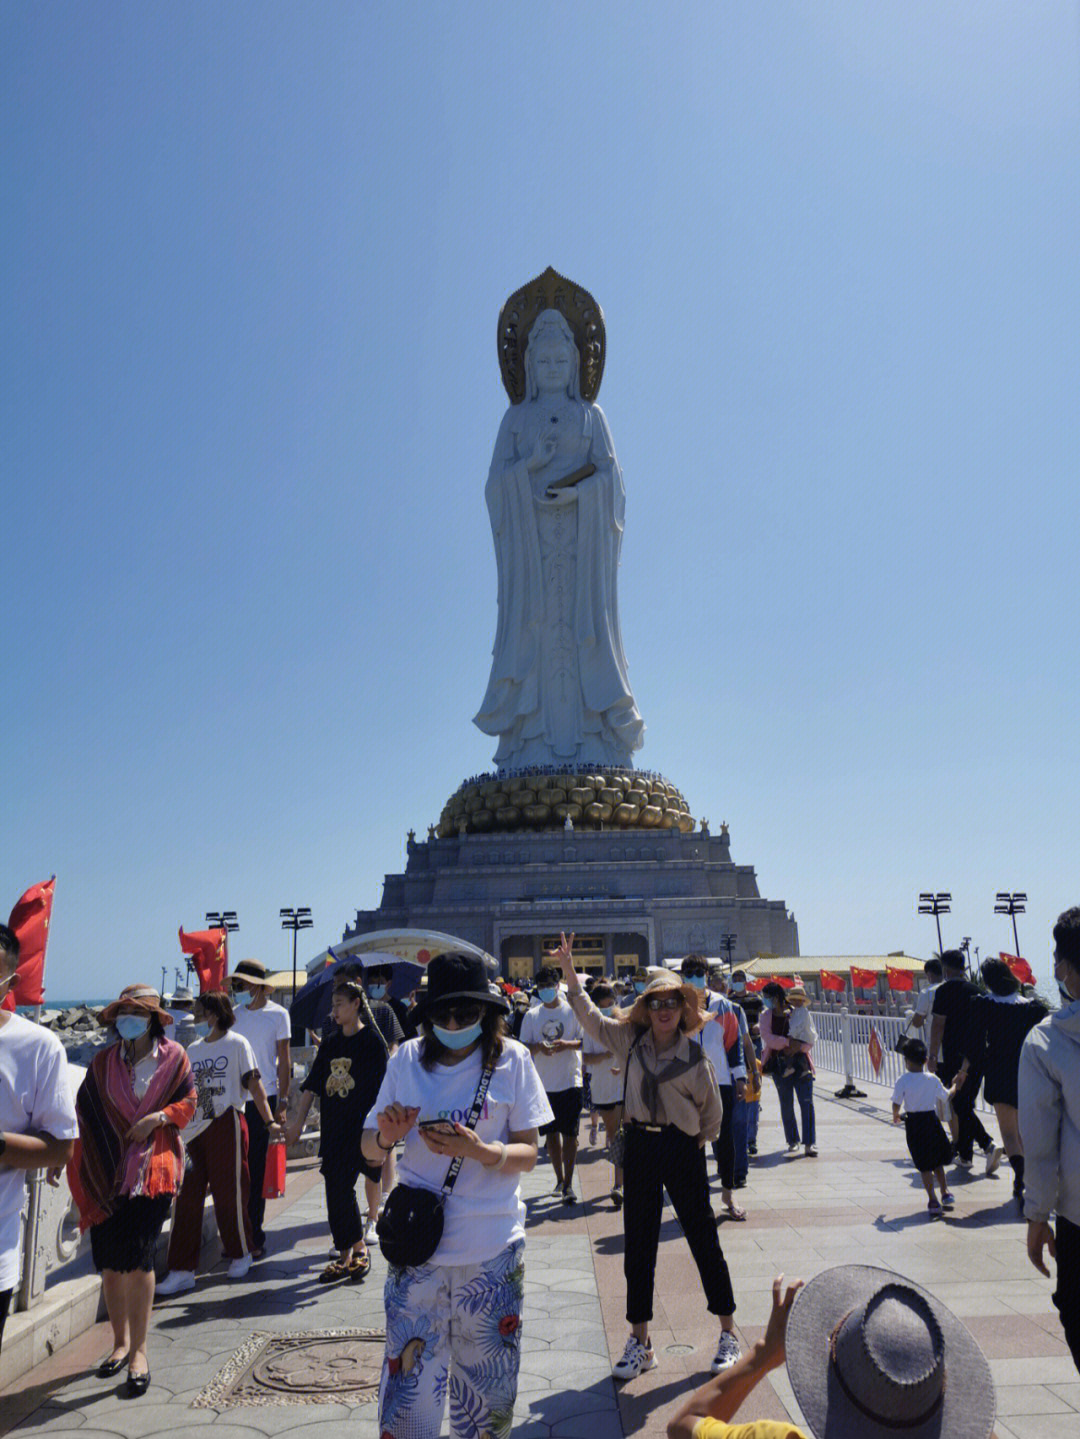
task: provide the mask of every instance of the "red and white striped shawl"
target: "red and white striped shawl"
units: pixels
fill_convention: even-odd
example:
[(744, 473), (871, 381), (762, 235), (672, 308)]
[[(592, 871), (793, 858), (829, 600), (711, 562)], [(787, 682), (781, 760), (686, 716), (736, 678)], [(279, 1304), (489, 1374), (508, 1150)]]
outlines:
[[(75, 1100), (80, 1133), (77, 1181), (73, 1188), (80, 1210), (81, 1229), (100, 1223), (112, 1213), (120, 1196), (158, 1196), (178, 1193), (184, 1173), (184, 1146), (179, 1132), (190, 1120), (196, 1108), (196, 1090), (187, 1053), (175, 1040), (159, 1039), (157, 1065), (143, 1099), (137, 1099), (119, 1042), (96, 1054)], [(158, 1128), (142, 1143), (131, 1143), (124, 1138), (136, 1120), (160, 1110), (169, 1122)]]

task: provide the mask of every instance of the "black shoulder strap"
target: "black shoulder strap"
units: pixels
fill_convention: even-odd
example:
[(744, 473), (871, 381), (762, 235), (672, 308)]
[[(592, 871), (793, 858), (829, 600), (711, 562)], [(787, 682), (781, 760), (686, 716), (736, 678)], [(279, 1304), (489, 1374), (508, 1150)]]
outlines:
[[(484, 1067), (469, 1114), (464, 1127), (469, 1130), (473, 1130), (480, 1117), (494, 1071), (494, 1065)], [(463, 1155), (454, 1158), (448, 1169), (441, 1192), (444, 1199), (449, 1195), (464, 1161)]]

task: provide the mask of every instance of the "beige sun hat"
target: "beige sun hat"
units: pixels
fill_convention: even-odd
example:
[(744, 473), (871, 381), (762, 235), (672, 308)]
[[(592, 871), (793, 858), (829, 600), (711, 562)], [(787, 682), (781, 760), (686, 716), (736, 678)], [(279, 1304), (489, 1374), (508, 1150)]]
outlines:
[(647, 1028), (650, 1024), (647, 1003), (649, 997), (662, 991), (675, 990), (682, 995), (684, 1002), (682, 1025), (686, 1034), (694, 1034), (704, 1026), (707, 1017), (702, 1008), (703, 993), (690, 984), (681, 980), (679, 975), (671, 971), (664, 971), (651, 977), (642, 995), (637, 996), (634, 1004), (626, 1013), (626, 1022)]

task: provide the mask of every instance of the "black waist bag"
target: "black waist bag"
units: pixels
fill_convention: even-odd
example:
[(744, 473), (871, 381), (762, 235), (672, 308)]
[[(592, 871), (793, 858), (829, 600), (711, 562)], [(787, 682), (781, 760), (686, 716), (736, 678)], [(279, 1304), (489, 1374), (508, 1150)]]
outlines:
[[(426, 1263), (435, 1254), (442, 1237), (445, 1219), (445, 1203), (464, 1161), (459, 1155), (451, 1163), (441, 1190), (437, 1192), (418, 1186), (397, 1184), (389, 1195), (376, 1225), (381, 1250), (388, 1264), (397, 1267), (417, 1267)], [(493, 1067), (484, 1067), (465, 1127), (473, 1130), (481, 1112), (493, 1072)]]

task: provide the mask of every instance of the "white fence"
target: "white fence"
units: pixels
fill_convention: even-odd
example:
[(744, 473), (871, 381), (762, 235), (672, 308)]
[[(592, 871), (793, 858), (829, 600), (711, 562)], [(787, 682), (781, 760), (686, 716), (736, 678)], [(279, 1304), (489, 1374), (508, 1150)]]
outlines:
[[(811, 1012), (819, 1038), (812, 1053), (816, 1069), (830, 1071), (842, 1076), (847, 1086), (874, 1084), (891, 1089), (905, 1069), (904, 1057), (895, 1051), (895, 1042), (908, 1029), (905, 1017), (881, 1016), (832, 1010)], [(876, 1032), (882, 1050), (880, 1070), (876, 1070), (870, 1052), (871, 1032)], [(989, 1108), (980, 1096), (975, 1108), (985, 1111)], [(928, 1039), (928, 1030), (922, 1037)]]

